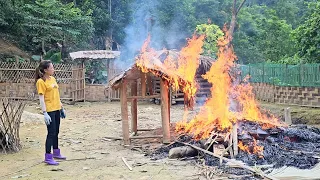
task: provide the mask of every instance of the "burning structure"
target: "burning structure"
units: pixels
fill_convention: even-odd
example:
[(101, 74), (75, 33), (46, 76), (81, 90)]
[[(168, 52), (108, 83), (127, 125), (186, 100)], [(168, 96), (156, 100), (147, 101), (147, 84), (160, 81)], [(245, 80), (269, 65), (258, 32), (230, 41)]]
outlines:
[[(250, 84), (245, 80), (239, 79), (238, 73), (236, 66), (236, 57), (230, 44), (230, 38), (227, 33), (225, 37), (218, 41), (219, 49), (217, 60), (213, 62), (209, 70), (202, 77), (212, 84), (210, 91), (211, 95), (200, 109), (199, 113), (190, 121), (181, 116), (182, 121), (177, 123), (175, 127), (176, 132), (180, 134), (177, 142), (159, 149), (153, 155), (156, 157), (169, 154), (170, 149), (179, 146), (188, 146), (196, 152), (204, 152), (203, 156), (207, 165), (221, 165), (221, 161), (228, 161), (240, 165), (240, 167), (257, 173), (255, 170), (234, 160), (235, 158), (248, 165), (262, 165), (271, 164), (271, 167), (294, 166), (302, 169), (315, 167), (313, 166), (318, 163), (317, 153), (320, 153), (320, 130), (316, 128), (310, 128), (306, 126), (290, 127), (271, 114), (260, 109), (255, 99)], [(113, 80), (111, 83), (113, 87), (120, 86), (118, 82), (122, 83), (121, 87), (124, 87), (124, 77), (131, 78), (136, 78), (141, 76), (141, 74), (150, 74), (161, 78), (161, 101), (163, 132), (164, 142), (168, 143), (170, 139), (169, 122), (170, 114), (168, 100), (168, 87), (171, 86), (173, 90), (181, 89), (185, 94), (187, 99), (191, 101), (194, 97), (198, 86), (195, 80), (195, 76), (199, 63), (199, 59), (204, 36), (195, 36), (189, 40), (188, 45), (179, 52), (178, 62), (172, 61), (172, 56), (166, 56), (163, 58), (158, 58), (164, 53), (158, 53), (148, 46), (149, 39), (147, 39), (141, 50), (141, 54), (137, 57), (135, 66)], [(180, 157), (199, 154), (192, 152), (189, 154), (180, 153)], [(124, 129), (124, 138), (129, 136), (128, 128)], [(132, 69), (136, 69), (140, 74), (131, 74)], [(125, 97), (126, 89), (123, 89), (121, 94)], [(232, 169), (232, 173), (244, 173)], [(123, 122), (127, 120), (127, 115), (123, 116)], [(259, 173), (261, 176), (268, 177), (265, 173)], [(126, 111), (125, 104), (122, 108), (122, 112)], [(126, 103), (126, 100), (122, 100), (122, 104)], [(124, 122), (122, 127), (128, 126)], [(230, 168), (225, 170), (230, 173)], [(134, 120), (137, 115), (133, 115)], [(135, 106), (132, 106), (134, 112)]]
[[(156, 51), (149, 47), (150, 36), (145, 42), (141, 50), (141, 54), (136, 58), (136, 63), (132, 66), (110, 80), (109, 85), (114, 89), (121, 88), (121, 110), (123, 126), (123, 136), (125, 144), (130, 144), (130, 139), (145, 138), (152, 138), (155, 136), (147, 137), (134, 137), (138, 130), (137, 125), (137, 100), (142, 99), (146, 99), (161, 98), (161, 112), (163, 131), (163, 143), (170, 143), (170, 117), (171, 95), (171, 91), (176, 91), (181, 90), (189, 107), (192, 107), (197, 90), (197, 86), (195, 80), (195, 75), (204, 71), (208, 68), (203, 64), (211, 64), (211, 58), (203, 58), (202, 62), (200, 59), (201, 48), (203, 43), (204, 36), (195, 36), (188, 41), (188, 45), (180, 52), (164, 50)], [(131, 100), (132, 126), (132, 135), (129, 136), (127, 101), (129, 99)], [(160, 94), (154, 93), (154, 83), (152, 83), (152, 77), (156, 77), (160, 79)], [(131, 96), (127, 98), (127, 84), (131, 82)], [(141, 86), (141, 93), (138, 94), (138, 80), (140, 80)]]
[[(229, 161), (247, 170), (252, 171), (262, 176), (272, 179), (264, 173), (258, 173), (248, 166), (268, 164), (270, 168), (276, 168), (284, 166), (293, 166), (301, 169), (312, 168), (318, 163), (318, 159), (320, 144), (320, 130), (316, 128), (311, 128), (304, 126), (290, 127), (271, 114), (260, 109), (255, 99), (250, 84), (245, 80), (240, 80), (236, 77), (238, 73), (235, 67), (236, 56), (234, 55), (233, 50), (229, 43), (231, 37), (226, 36), (218, 42), (219, 47), (218, 58), (212, 65), (210, 70), (202, 77), (212, 84), (211, 92), (211, 96), (200, 109), (199, 113), (190, 122), (185, 119), (176, 124), (176, 132), (180, 134), (178, 140), (170, 146), (158, 149), (155, 154), (163, 154), (165, 152), (172, 155), (175, 151), (169, 152), (170, 149), (179, 146), (188, 146), (199, 152), (204, 158), (207, 165), (220, 166), (222, 161)], [(178, 152), (174, 157), (178, 157), (193, 156), (198, 153), (183, 149), (184, 153)], [(245, 172), (230, 168), (225, 168), (225, 172), (240, 174)], [(248, 165), (239, 164), (239, 161)], [(240, 160), (237, 162), (233, 159)]]

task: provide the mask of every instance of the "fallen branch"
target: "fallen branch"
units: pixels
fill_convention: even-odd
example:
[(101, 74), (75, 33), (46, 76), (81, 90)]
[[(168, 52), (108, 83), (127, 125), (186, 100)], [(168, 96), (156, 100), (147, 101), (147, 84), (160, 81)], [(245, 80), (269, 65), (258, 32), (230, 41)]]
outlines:
[(277, 180), (277, 179), (266, 174), (262, 172), (260, 172), (250, 167), (245, 165), (238, 161), (231, 159), (229, 159), (213, 153), (204, 149), (198, 147), (190, 144), (178, 141), (177, 142), (193, 148), (203, 152), (210, 155), (214, 156), (214, 157), (223, 159), (225, 161), (230, 162), (237, 165), (242, 168), (245, 169), (246, 169), (255, 173), (261, 176), (262, 177), (264, 177), (271, 180)]
[(121, 137), (103, 137), (102, 140), (109, 140), (107, 139), (114, 140), (123, 140), (123, 138)]
[(123, 161), (130, 171), (134, 170), (132, 168), (128, 163), (124, 157), (122, 157), (122, 161)]
[(79, 161), (83, 160), (96, 159), (95, 157), (88, 157), (90, 158), (85, 157), (87, 158), (82, 158), (68, 159), (64, 161)]

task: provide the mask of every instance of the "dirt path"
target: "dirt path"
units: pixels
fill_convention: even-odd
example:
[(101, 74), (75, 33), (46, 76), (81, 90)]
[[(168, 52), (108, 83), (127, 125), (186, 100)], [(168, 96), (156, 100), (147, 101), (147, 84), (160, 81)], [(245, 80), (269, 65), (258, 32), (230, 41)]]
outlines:
[[(46, 133), (46, 128), (41, 117), (31, 113), (38, 113), (35, 103), (30, 105), (26, 108), (27, 113), (22, 120), (23, 122), (20, 131), (21, 142), (23, 146), (22, 150), (18, 153), (6, 155), (0, 154), (0, 179), (10, 179), (14, 178), (29, 179), (136, 179), (140, 180), (149, 179), (200, 179), (200, 170), (188, 162), (179, 161), (166, 159), (162, 160), (154, 161), (138, 152), (127, 149), (122, 146), (120, 141), (106, 141), (101, 139), (106, 136), (121, 136), (121, 125), (120, 106), (118, 102), (112, 103), (80, 103), (73, 106), (66, 106), (68, 118), (62, 121), (60, 133), (60, 147), (68, 159), (89, 158), (85, 160), (62, 161), (59, 166), (48, 166), (41, 162), (44, 157), (44, 144)], [(160, 106), (147, 103), (143, 103), (139, 105), (138, 115), (140, 123), (139, 128), (155, 128), (161, 126)], [(179, 121), (183, 114), (183, 106), (172, 106), (172, 122)], [(125, 157), (130, 165), (133, 167), (133, 171), (129, 171), (120, 158)], [(17, 171), (24, 168), (28, 169), (3, 177), (3, 176)]]

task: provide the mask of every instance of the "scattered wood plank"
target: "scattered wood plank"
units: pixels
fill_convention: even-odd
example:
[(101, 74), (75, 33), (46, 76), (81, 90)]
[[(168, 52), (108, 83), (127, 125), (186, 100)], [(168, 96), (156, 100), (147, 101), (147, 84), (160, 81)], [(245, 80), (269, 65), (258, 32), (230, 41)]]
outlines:
[(122, 157), (122, 160), (130, 171), (134, 170), (132, 168), (128, 163), (124, 157)]
[(277, 179), (262, 172), (260, 172), (246, 165), (242, 164), (242, 162), (234, 160), (235, 159), (229, 159), (224, 157), (220, 157), (220, 155), (218, 155), (206, 150), (190, 144), (178, 141), (177, 142), (193, 148), (203, 152), (210, 155), (214, 156), (214, 157), (223, 159), (225, 161), (235, 164), (244, 169), (246, 169), (255, 173), (261, 176), (262, 177), (272, 180), (277, 180)]
[(123, 140), (123, 138), (121, 137), (107, 137), (109, 136), (101, 138), (104, 140), (109, 140), (107, 139), (114, 140)]

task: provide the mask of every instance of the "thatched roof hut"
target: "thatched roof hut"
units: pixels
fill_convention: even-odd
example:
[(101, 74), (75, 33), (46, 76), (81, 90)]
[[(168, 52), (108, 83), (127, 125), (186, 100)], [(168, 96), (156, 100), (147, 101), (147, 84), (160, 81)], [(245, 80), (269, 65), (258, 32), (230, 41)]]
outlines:
[[(170, 143), (170, 119), (171, 93), (169, 86), (169, 81), (170, 77), (178, 78), (179, 84), (190, 83), (185, 79), (177, 74), (173, 69), (169, 69), (162, 64), (168, 56), (177, 65), (179, 56), (179, 52), (171, 50), (163, 50), (152, 53), (143, 54), (151, 59), (143, 64), (147, 71), (153, 73), (145, 73), (135, 64), (134, 64), (114, 77), (109, 81), (109, 87), (116, 89), (120, 89), (121, 112), (122, 120), (123, 139), (125, 145), (129, 145), (131, 139), (150, 138), (162, 138), (164, 143)], [(142, 99), (153, 99), (158, 97), (161, 101), (161, 114), (163, 133), (164, 134), (160, 137), (151, 136), (145, 137), (134, 136), (138, 133), (137, 124), (138, 120), (137, 113), (137, 100)], [(201, 56), (199, 60), (200, 65), (197, 71), (197, 75), (201, 75), (209, 69), (213, 61), (212, 58)], [(132, 135), (129, 134), (128, 100), (131, 100), (131, 121)], [(158, 78), (158, 83), (154, 82), (151, 77), (155, 77)], [(160, 91), (153, 93), (155, 89)], [(127, 90), (129, 86), (130, 91)], [(149, 93), (146, 92), (148, 88)]]
[[(150, 71), (157, 71), (159, 76), (165, 76), (169, 77), (176, 76), (180, 76), (174, 72), (170, 71), (164, 67), (163, 63), (168, 56), (178, 65), (179, 51), (171, 50), (162, 50), (160, 51), (156, 51), (156, 53), (149, 57), (153, 59), (143, 65)], [(135, 80), (140, 78), (141, 70), (140, 71), (136, 64), (133, 64), (132, 66), (114, 76), (114, 77), (110, 79), (109, 84), (110, 87), (114, 88), (118, 88), (121, 81), (124, 78), (131, 80)], [(206, 56), (200, 56), (199, 61), (199, 66), (197, 70), (197, 74), (203, 74), (209, 70), (214, 59), (210, 57)], [(187, 81), (182, 78), (181, 77), (180, 81)]]

